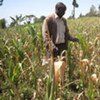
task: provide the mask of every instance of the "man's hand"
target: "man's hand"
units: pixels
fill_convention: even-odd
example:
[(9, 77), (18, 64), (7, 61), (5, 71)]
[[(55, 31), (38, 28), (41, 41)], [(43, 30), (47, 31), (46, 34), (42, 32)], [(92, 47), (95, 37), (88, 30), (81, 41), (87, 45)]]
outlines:
[(79, 39), (78, 38), (74, 38), (74, 42), (79, 42)]
[(56, 46), (53, 50), (53, 53), (54, 57), (58, 57), (57, 56), (59, 53), (59, 51), (57, 47)]
[(53, 48), (56, 49), (58, 52), (58, 48), (57, 47)]
[(56, 48), (55, 46), (53, 49), (53, 52), (57, 52), (58, 50), (57, 46)]

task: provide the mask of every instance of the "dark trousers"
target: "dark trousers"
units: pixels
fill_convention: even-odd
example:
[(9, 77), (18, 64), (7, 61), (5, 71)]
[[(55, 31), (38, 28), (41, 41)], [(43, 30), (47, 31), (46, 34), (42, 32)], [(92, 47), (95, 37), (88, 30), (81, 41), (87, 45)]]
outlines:
[[(59, 50), (54, 49), (53, 52), (54, 57), (60, 56), (62, 52), (62, 51), (67, 49), (66, 43), (63, 43), (59, 44), (55, 44), (58, 49)], [(63, 56), (64, 56), (64, 55), (63, 54)]]
[[(55, 45), (58, 49), (59, 50), (55, 49), (53, 51), (53, 56), (55, 57), (60, 56), (63, 50), (67, 50), (67, 48), (66, 43), (63, 43), (59, 44), (55, 44)], [(50, 52), (51, 51), (47, 50), (47, 57), (50, 58), (51, 56)], [(64, 56), (64, 55), (63, 54), (63, 56)]]

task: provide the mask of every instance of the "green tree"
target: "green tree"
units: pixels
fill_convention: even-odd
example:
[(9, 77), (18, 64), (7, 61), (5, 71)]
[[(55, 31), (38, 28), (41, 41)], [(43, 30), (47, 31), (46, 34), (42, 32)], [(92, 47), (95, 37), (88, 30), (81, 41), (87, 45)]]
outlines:
[(47, 17), (43, 16), (39, 17), (41, 18), (36, 18), (35, 21), (36, 22), (34, 23), (43, 22), (43, 20)]
[(85, 16), (81, 13), (80, 12), (79, 18), (82, 17), (83, 17)]
[(98, 15), (100, 18), (100, 4), (98, 7)]
[(0, 28), (2, 28), (2, 29), (6, 28), (6, 21), (3, 17), (3, 19), (0, 19)]
[(75, 8), (78, 8), (79, 6), (77, 2), (75, 1), (77, 0), (73, 0), (72, 4), (73, 6), (72, 17), (75, 18)]
[(26, 19), (28, 24), (32, 21), (33, 18), (35, 21), (36, 16), (34, 15), (26, 15), (25, 18)]
[(90, 9), (90, 16), (95, 15), (96, 15), (97, 11), (96, 12), (96, 8), (93, 4)]
[(93, 4), (90, 8), (90, 9), (89, 13), (88, 13), (85, 15), (89, 17), (96, 16), (97, 16), (97, 11), (95, 6)]
[(0, 6), (2, 6), (3, 2), (3, 0), (0, 0)]
[(9, 25), (11, 26), (15, 26), (20, 25), (20, 24), (24, 19), (26, 17), (22, 17), (22, 15), (18, 16), (17, 14), (15, 17), (15, 18), (10, 16), (10, 17), (12, 20), (11, 24)]
[(42, 16), (39, 18), (43, 21), (46, 17), (44, 16)]
[(100, 6), (99, 4), (98, 9), (100, 12)]

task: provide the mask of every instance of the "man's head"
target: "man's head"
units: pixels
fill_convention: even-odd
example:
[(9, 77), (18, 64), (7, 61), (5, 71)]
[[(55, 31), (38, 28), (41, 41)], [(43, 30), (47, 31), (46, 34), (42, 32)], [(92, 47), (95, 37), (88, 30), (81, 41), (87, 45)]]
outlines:
[(55, 13), (61, 18), (65, 13), (66, 9), (66, 5), (61, 2), (58, 2), (55, 7)]

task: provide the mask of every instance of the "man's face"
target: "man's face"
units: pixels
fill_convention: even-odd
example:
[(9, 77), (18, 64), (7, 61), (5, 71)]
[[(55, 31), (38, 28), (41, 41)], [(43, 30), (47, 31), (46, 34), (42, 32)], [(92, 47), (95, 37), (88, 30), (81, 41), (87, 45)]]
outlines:
[(56, 13), (60, 18), (64, 15), (66, 10), (62, 7), (61, 7), (57, 9), (56, 8)]

